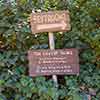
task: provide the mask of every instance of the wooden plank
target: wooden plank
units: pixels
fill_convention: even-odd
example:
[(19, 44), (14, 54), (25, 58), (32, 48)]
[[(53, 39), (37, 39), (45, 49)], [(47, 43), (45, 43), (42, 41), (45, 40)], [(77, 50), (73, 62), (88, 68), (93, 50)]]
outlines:
[(79, 62), (78, 53), (77, 49), (60, 49), (58, 50), (31, 50), (28, 52), (29, 66), (29, 72), (30, 76), (34, 76), (49, 75), (72, 75), (79, 74)]
[(47, 12), (33, 13), (31, 15), (31, 28), (33, 35), (34, 33), (49, 32), (55, 32), (59, 31), (62, 32), (70, 30), (71, 27), (70, 24), (69, 12), (67, 11), (51, 11)]

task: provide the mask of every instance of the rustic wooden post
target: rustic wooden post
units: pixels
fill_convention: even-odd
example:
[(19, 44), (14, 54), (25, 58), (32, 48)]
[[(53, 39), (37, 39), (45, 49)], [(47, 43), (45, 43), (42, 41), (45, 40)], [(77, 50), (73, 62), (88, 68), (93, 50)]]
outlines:
[(88, 99), (89, 100), (91, 100), (91, 95), (87, 95)]
[[(54, 34), (51, 32), (48, 33), (49, 37), (49, 47), (52, 51), (53, 50), (55, 49), (55, 47)], [(56, 87), (58, 87), (58, 83), (57, 76), (55, 75), (53, 75), (52, 78), (54, 82), (56, 85)]]

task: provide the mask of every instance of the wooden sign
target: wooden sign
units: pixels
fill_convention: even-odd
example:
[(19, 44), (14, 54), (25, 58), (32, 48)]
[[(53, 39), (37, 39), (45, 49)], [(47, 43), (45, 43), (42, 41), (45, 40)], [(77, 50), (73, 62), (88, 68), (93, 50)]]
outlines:
[(79, 65), (78, 50), (76, 49), (62, 49), (57, 50), (31, 50), (28, 52), (29, 66), (29, 75), (32, 76), (50, 75), (68, 75), (73, 74), (71, 75), (79, 74)]
[(57, 32), (57, 31), (61, 32), (70, 30), (71, 26), (70, 28), (70, 23), (69, 12), (67, 11), (51, 11), (47, 12), (37, 13), (32, 13), (31, 16), (31, 27), (32, 33), (48, 32)]

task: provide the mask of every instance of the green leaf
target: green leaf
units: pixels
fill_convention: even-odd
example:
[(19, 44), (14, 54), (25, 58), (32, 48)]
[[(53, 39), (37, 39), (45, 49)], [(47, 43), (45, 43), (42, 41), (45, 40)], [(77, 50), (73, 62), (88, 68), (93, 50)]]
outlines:
[(73, 100), (83, 100), (81, 96), (77, 94), (73, 94)]

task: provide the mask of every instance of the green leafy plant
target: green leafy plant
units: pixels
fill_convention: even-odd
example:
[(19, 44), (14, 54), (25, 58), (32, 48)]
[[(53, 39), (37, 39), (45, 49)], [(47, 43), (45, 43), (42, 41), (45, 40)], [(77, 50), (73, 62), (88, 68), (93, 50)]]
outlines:
[[(93, 100), (99, 100), (100, 98), (100, 1), (98, 0), (90, 0), (92, 1), (84, 0), (30, 0), (13, 0), (13, 2), (7, 2), (7, 0), (1, 0), (0, 3), (0, 100), (88, 100), (88, 99), (87, 95), (91, 95), (92, 99)], [(33, 49), (48, 49), (48, 37), (47, 33), (41, 34), (35, 34), (37, 35), (32, 34), (30, 27), (30, 24), (28, 20), (32, 10), (38, 11), (39, 10), (43, 11), (54, 10), (66, 10), (67, 8), (70, 12), (71, 22), (71, 29), (69, 32), (65, 32), (61, 35), (58, 31), (55, 35), (55, 39), (56, 49), (61, 48), (75, 48), (79, 49), (80, 67), (80, 73), (77, 77), (77, 75), (73, 76), (74, 75), (66, 76), (58, 76), (59, 87), (57, 89), (55, 86), (53, 80), (49, 77), (35, 77), (33, 78), (28, 75), (28, 64), (27, 53), (30, 48)]]

